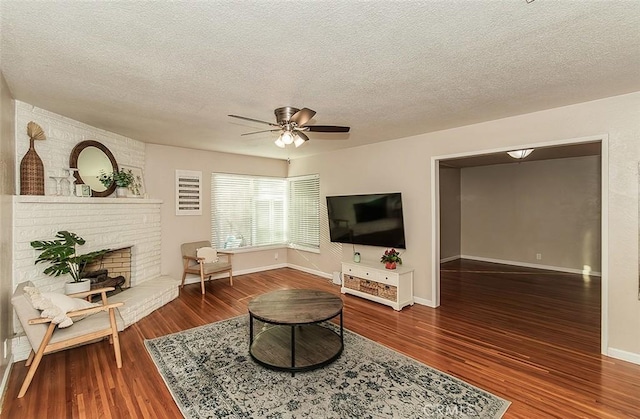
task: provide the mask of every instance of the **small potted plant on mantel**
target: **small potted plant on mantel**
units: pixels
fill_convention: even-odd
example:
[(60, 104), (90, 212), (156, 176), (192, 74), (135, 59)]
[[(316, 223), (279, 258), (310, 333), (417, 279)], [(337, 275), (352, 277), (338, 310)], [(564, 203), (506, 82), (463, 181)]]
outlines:
[(86, 291), (90, 290), (90, 280), (81, 278), (83, 271), (87, 264), (91, 263), (110, 251), (110, 249), (105, 249), (92, 252), (82, 255), (76, 255), (76, 245), (85, 245), (85, 240), (74, 233), (66, 231), (59, 231), (56, 235), (57, 240), (43, 241), (33, 241), (30, 243), (33, 248), (41, 252), (35, 263), (46, 262), (51, 264), (43, 272), (44, 274), (57, 277), (64, 274), (70, 274), (72, 281), (65, 284), (65, 293), (69, 294)]
[(116, 185), (116, 197), (127, 197), (127, 189), (136, 181), (134, 176), (132, 170), (128, 169), (121, 169), (111, 173), (107, 173), (102, 170), (101, 173), (98, 177), (99, 181), (107, 188), (111, 186), (114, 182)]
[(385, 269), (396, 269), (397, 264), (402, 264), (402, 260), (399, 252), (392, 248), (393, 249), (387, 249), (384, 254), (381, 258), (381, 262), (385, 263)]

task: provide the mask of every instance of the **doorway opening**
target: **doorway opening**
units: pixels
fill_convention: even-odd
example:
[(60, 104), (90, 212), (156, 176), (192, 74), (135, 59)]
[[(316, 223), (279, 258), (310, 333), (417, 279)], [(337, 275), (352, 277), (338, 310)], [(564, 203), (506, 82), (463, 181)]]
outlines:
[[(511, 148), (432, 157), (432, 224), (433, 274), (432, 303), (435, 308), (452, 296), (449, 288), (442, 299), (443, 286), (464, 287), (466, 291), (478, 285), (478, 279), (503, 277), (502, 282), (492, 283), (496, 288), (483, 298), (500, 293), (500, 287), (522, 286), (521, 295), (532, 289), (544, 293), (543, 284), (548, 283), (549, 289), (558, 291), (564, 288), (558, 285), (564, 280), (575, 285), (572, 297), (590, 290), (590, 315), (599, 315), (599, 333), (600, 353), (607, 353), (607, 302), (608, 258), (606, 237), (608, 160), (606, 135), (522, 146), (514, 148), (534, 148), (534, 152), (519, 163), (507, 155)], [(447, 202), (450, 185), (455, 185), (444, 171), (458, 172), (458, 181), (465, 193), (458, 192), (459, 232), (455, 232), (455, 224), (448, 220), (451, 202)], [(579, 171), (585, 168), (597, 182), (589, 185), (589, 191), (577, 190), (580, 183)], [(447, 240), (451, 227), (460, 239), (457, 252)], [(518, 301), (502, 302), (525, 308), (527, 304), (536, 304), (535, 297)], [(546, 202), (538, 202), (546, 188), (552, 191)], [(547, 306), (556, 300), (549, 294), (550, 301), (537, 303)], [(526, 278), (537, 276), (538, 280), (527, 284)], [(592, 307), (593, 298), (599, 299), (599, 307)], [(564, 173), (568, 173), (566, 182), (559, 182)], [(568, 239), (571, 244), (564, 244), (558, 238)], [(476, 282), (464, 282), (475, 275)], [(584, 202), (589, 202), (590, 208), (584, 209)], [(576, 222), (576, 217), (587, 217)], [(545, 171), (536, 175), (536, 169)], [(579, 210), (570, 210), (573, 204)], [(571, 231), (572, 225), (580, 231)], [(490, 206), (495, 199), (495, 208)], [(575, 316), (584, 316), (576, 311)]]

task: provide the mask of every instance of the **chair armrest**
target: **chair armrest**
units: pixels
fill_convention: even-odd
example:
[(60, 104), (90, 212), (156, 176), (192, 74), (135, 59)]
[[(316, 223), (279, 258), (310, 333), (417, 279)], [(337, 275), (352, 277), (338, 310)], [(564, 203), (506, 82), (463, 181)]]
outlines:
[(88, 315), (96, 313), (102, 311), (107, 311), (110, 309), (119, 307), (125, 304), (122, 302), (116, 302), (118, 303), (113, 303), (105, 305), (94, 307), (73, 311), (67, 312), (67, 316), (71, 318), (75, 317)]
[[(66, 315), (71, 318), (81, 316), (93, 314), (102, 311), (107, 311), (113, 308), (116, 308), (124, 305), (124, 302), (118, 302), (105, 305), (67, 312)], [(31, 325), (47, 323), (50, 323), (52, 319), (48, 318), (35, 318), (28, 320), (28, 324)]]
[(102, 288), (92, 290), (77, 293), (69, 294), (68, 295), (69, 297), (76, 298), (83, 298), (92, 295), (99, 294), (103, 292), (106, 292), (115, 290), (115, 288), (113, 287), (106, 287)]
[(198, 258), (193, 256), (189, 256), (185, 255), (184, 257), (183, 255), (183, 259), (197, 261), (204, 259), (202, 258)]

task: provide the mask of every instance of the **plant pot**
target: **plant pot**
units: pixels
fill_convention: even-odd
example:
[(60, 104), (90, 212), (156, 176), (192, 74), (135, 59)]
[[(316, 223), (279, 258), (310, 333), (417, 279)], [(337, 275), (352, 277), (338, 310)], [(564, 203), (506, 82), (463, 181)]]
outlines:
[(71, 294), (81, 292), (89, 291), (91, 286), (91, 284), (90, 280), (84, 280), (80, 282), (69, 282), (65, 283), (65, 294)]
[(127, 197), (128, 188), (124, 187), (117, 187), (116, 190), (116, 197), (120, 198), (124, 198)]
[(385, 268), (388, 269), (396, 269), (396, 262), (385, 262)]

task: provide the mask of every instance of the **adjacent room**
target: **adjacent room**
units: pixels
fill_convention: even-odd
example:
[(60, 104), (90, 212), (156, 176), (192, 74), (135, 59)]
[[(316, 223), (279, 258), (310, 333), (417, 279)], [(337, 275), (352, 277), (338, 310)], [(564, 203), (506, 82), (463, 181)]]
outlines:
[(601, 2), (505, 0), (468, 2), (103, 2), (0, 2), (0, 418), (401, 417), (637, 417), (640, 398), (639, 164), (640, 160), (640, 3), (613, 0)]

